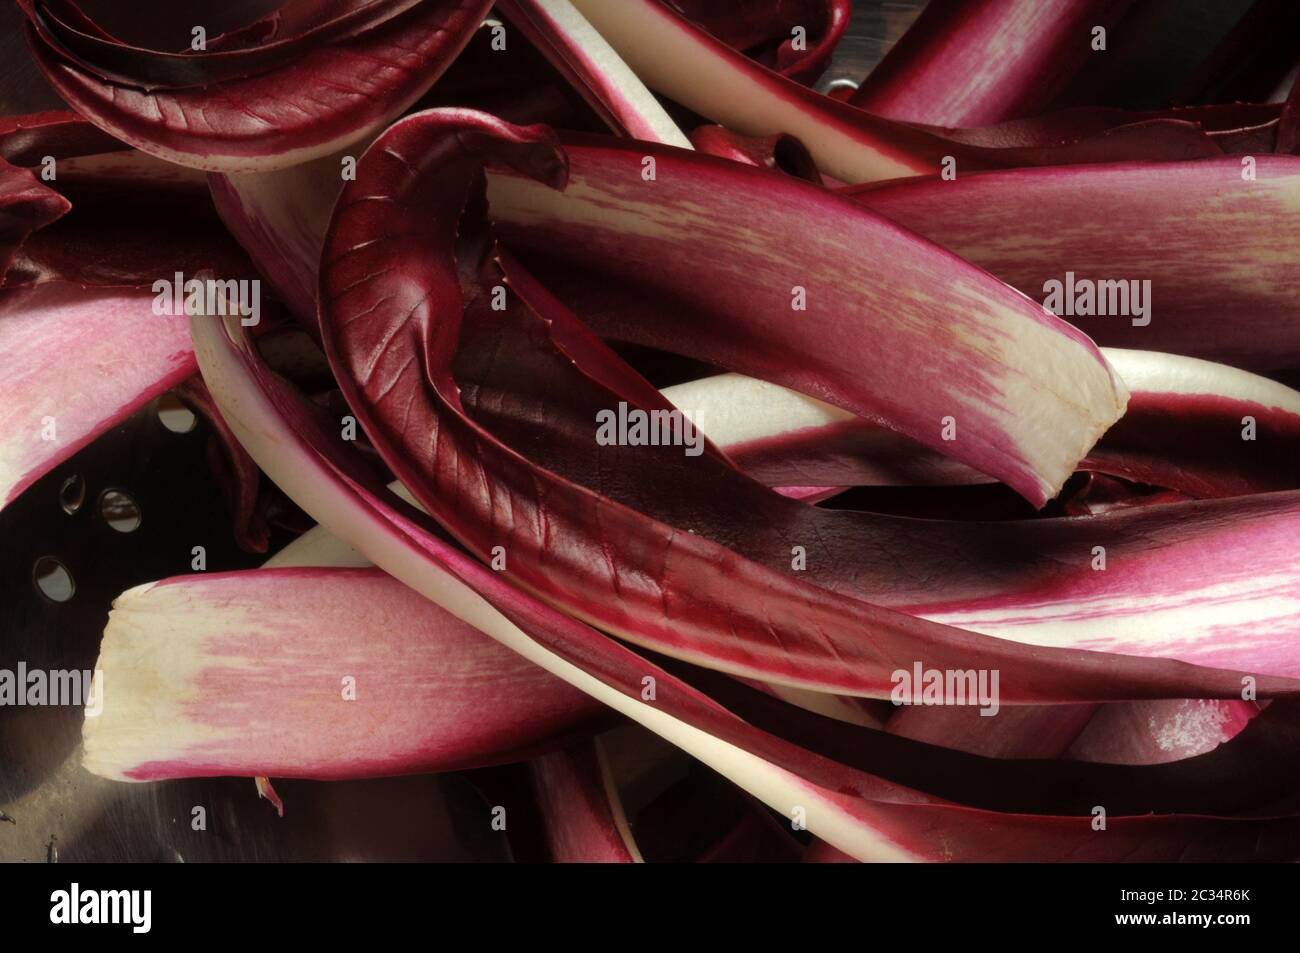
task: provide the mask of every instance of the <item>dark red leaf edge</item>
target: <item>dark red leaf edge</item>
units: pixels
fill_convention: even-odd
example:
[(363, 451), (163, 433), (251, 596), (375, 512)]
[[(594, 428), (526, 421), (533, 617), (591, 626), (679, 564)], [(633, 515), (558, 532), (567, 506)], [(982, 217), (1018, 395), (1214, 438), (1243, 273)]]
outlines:
[(28, 40), (38, 66), (53, 87), (75, 110), (118, 139), (164, 159), (197, 168), (218, 171), (258, 171), (295, 165), (336, 151), (386, 124), (416, 101), (430, 87), (468, 41), (490, 7), (490, 0), (419, 0), (401, 14), (333, 44), (308, 50), (272, 71), (206, 85), (152, 92), (102, 79), (71, 59), (29, 20)]

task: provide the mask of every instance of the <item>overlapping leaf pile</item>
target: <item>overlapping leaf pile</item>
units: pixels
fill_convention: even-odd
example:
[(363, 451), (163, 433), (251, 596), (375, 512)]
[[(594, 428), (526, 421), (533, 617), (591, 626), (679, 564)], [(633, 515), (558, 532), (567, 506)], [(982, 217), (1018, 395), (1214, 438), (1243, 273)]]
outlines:
[[(705, 3), (689, 0), (426, 0), (292, 0), (238, 27), (158, 47), (111, 33), (72, 0), (20, 0), (35, 64), (75, 112), (12, 117), (0, 124), (0, 481), (6, 501), (159, 393), (179, 385), (217, 424), (239, 539), (265, 551), (270, 532), (260, 474), (318, 523), (257, 571), (180, 577), (131, 589), (115, 602), (99, 662), (112, 689), (85, 731), (85, 766), (124, 781), (228, 774), (329, 779), (498, 764), (532, 757), (536, 800), (554, 860), (627, 861), (673, 854), (709, 860), (1295, 860), (1300, 851), (1300, 468), (1300, 394), (1285, 384), (1300, 360), (1300, 167), (1296, 96), (1285, 85), (1300, 50), (1272, 48), (1246, 71), (1233, 52), (1279, 26), (1263, 14), (1245, 17), (1168, 93), (1115, 101), (1119, 78), (1165, 35), (1123, 0), (933, 2), (878, 69), (851, 94), (814, 91), (852, 12), (843, 1)], [(687, 781), (646, 796), (646, 771), (614, 769), (639, 742), (624, 723), (633, 721), (728, 780), (688, 775), (720, 805), (670, 850), (663, 819)], [(197, 299), (160, 317), (158, 280), (266, 283), (260, 323)], [(1054, 282), (1125, 289), (1123, 313), (1042, 305)], [(294, 323), (321, 348), (329, 372), (269, 360), (272, 342)], [(385, 691), (338, 692), (340, 675)], [(58, 441), (38, 433), (49, 415), (64, 429)]]

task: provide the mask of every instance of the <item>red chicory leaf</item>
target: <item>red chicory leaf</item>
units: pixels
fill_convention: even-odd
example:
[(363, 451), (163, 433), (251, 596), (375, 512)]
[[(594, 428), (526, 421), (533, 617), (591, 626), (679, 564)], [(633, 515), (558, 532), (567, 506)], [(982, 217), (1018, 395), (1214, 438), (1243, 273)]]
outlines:
[(1101, 706), (1068, 749), (1069, 756), (1080, 759), (1122, 764), (1158, 764), (1195, 757), (1233, 740), (1261, 713), (1256, 703), (1236, 700), (1173, 699)]
[(172, 390), (195, 413), (202, 416), (213, 431), (208, 447), (209, 465), (220, 488), (232, 517), (235, 537), (240, 546), (250, 552), (266, 552), (269, 543), (270, 529), (265, 513), (259, 507), (260, 471), (225, 423), (201, 378), (195, 374)]
[(243, 79), (282, 67), (286, 62), (316, 47), (330, 45), (373, 30), (404, 14), (422, 0), (317, 0), (313, 3), (289, 2), (264, 18), (245, 27), (204, 40), (203, 47), (180, 52), (150, 50), (113, 38), (82, 11), (76, 0), (18, 0), (39, 35), (65, 57), (99, 78), (149, 91), (161, 88), (185, 88)]
[(937, 172), (945, 159), (954, 159), (962, 171), (1012, 166), (1131, 160), (1182, 159), (1219, 153), (1220, 147), (1197, 126), (1175, 120), (1155, 120), (1068, 134), (1032, 146), (993, 148), (979, 142), (1000, 139), (1001, 133), (985, 134), (968, 143), (963, 130), (898, 121), (873, 114), (799, 85), (747, 58), (679, 16), (657, 0), (630, 0), (612, 5), (601, 0), (572, 0), (649, 87), (736, 133), (756, 138), (789, 133), (804, 143), (824, 174), (842, 183), (865, 183)]
[[(878, 421), (1005, 482), (1037, 505), (1049, 498), (1101, 431), (1121, 414), (1125, 394), (1091, 343), (1021, 296), (904, 231), (884, 228), (879, 218), (855, 216), (832, 193), (792, 178), (660, 147), (585, 137), (566, 142), (571, 184), (563, 192), (501, 169), (489, 177), (491, 206), (507, 247), (557, 263), (545, 271), (547, 285), (601, 336), (656, 347), (784, 385)], [(897, 386), (923, 353), (934, 376), (905, 391)], [(943, 440), (942, 420), (950, 415), (963, 423), (961, 439)], [(1019, 408), (1032, 401), (1039, 411), (1031, 431)], [(866, 334), (874, 340), (871, 362), (857, 359)], [(619, 299), (616, 307), (600, 307), (605, 293)], [(655, 162), (652, 180), (643, 175), (647, 157)]]
[(582, 742), (534, 759), (530, 766), (540, 811), (546, 822), (546, 837), (553, 862), (607, 863), (636, 863), (642, 859), (623, 812), (618, 793), (598, 742)]
[[(331, 42), (320, 45), (283, 40), (227, 51), (201, 51), (181, 55), (185, 84), (146, 88), (161, 77), (151, 70), (149, 78), (139, 75), (148, 65), (174, 61), (153, 52), (133, 50), (106, 37), (75, 56), (63, 46), (63, 33), (42, 16), (43, 0), (24, 0), (31, 52), (49, 82), (71, 106), (116, 138), (169, 161), (206, 170), (246, 171), (282, 168), (332, 153), (376, 131), (411, 105), (429, 88), (472, 35), (490, 7), (490, 0), (340, 0), (332, 6), (349, 28), (335, 33), (321, 23)], [(229, 78), (221, 78), (221, 67), (207, 68), (208, 61), (232, 57), (239, 63), (257, 62), (258, 70), (243, 76), (237, 66)], [(291, 18), (299, 28), (311, 22), (311, 4), (293, 0), (285, 9), (307, 11)], [(84, 57), (92, 54), (98, 59), (106, 51), (114, 51), (113, 63), (88, 62)], [(105, 77), (126, 68), (135, 74), (130, 82)], [(210, 72), (214, 78), (192, 85)]]
[[(515, 590), (482, 564), (460, 557), (358, 479), (334, 443), (260, 364), (244, 332), (232, 318), (221, 324), (197, 317), (190, 322), (204, 374), (225, 415), (255, 458), (301, 505), (391, 573), (477, 627), (700, 758), (785, 815), (798, 810), (814, 833), (861, 859), (902, 860), (994, 858), (1024, 860), (1087, 858), (1099, 860), (1286, 857), (1300, 832), (1293, 818), (1226, 820), (1199, 817), (1113, 818), (1109, 837), (1096, 838), (1091, 817), (1042, 819), (933, 805), (926, 811), (905, 810), (901, 804), (861, 800), (861, 796), (902, 797), (914, 803), (919, 796), (891, 785), (868, 784), (861, 795), (838, 793), (806, 782), (751, 751), (761, 751), (794, 768), (824, 773), (829, 764), (742, 723), (654, 666)], [(466, 581), (508, 610), (510, 617), (529, 628), (527, 635), (465, 586)], [(638, 702), (646, 675), (658, 680), (659, 694), (655, 703)], [(991, 829), (999, 835), (991, 844), (978, 835)], [(861, 777), (849, 787), (861, 789)]]
[(1047, 107), (1089, 56), (1105, 55), (1094, 50), (1095, 29), (1110, 30), (1119, 22), (1133, 0), (1059, 0), (1047, 4), (1037, 0), (932, 0), (880, 63), (869, 74), (849, 102), (878, 116), (942, 126), (980, 126), (1037, 114)]
[[(1100, 344), (1175, 352), (1255, 368), (1286, 367), (1300, 359), (1300, 323), (1295, 318), (1300, 295), (1300, 157), (1264, 155), (1244, 158), (1224, 157), (1183, 163), (1135, 164), (1011, 170), (957, 176), (955, 181), (918, 180), (853, 191), (859, 201), (984, 268), (1036, 300), (1044, 301), (1060, 282), (1058, 308)], [(1148, 292), (1141, 303), (1146, 313), (1099, 314), (1095, 297), (1091, 315), (1080, 314), (1089, 284), (1110, 280)], [(1084, 281), (1069, 287), (1071, 276)]]
[(86, 719), (84, 765), (95, 774), (125, 780), (236, 775), (338, 779), (449, 770), (516, 760), (557, 736), (579, 729), (599, 705), (378, 570), (288, 568), (177, 577), (128, 590), (115, 601), (96, 668), (102, 672), (102, 710)]
[[(519, 130), (473, 113), (443, 111), (416, 115), (391, 128), (361, 160), (366, 173), (340, 197), (323, 258), (322, 325), (328, 352), (348, 401), (393, 472), (447, 529), (486, 562), (496, 546), (510, 553), (511, 579), (548, 600), (633, 642), (735, 674), (825, 691), (888, 697), (888, 674), (920, 656), (1006, 669), (1002, 696), (1014, 702), (1200, 694), (1231, 698), (1241, 692), (1241, 676), (1158, 660), (1032, 651), (881, 610), (868, 599), (927, 599), (917, 591), (933, 585), (926, 610), (959, 612), (1021, 604), (1018, 591), (1051, 578), (1061, 596), (1097, 585), (1078, 572), (1088, 550), (1035, 562), (1025, 548), (1009, 545), (1003, 567), (961, 559), (947, 572), (918, 573), (898, 561), (912, 546), (882, 546), (867, 514), (826, 513), (766, 492), (710, 451), (695, 457), (674, 448), (603, 446), (591, 434), (601, 406), (666, 407), (661, 398), (503, 255), (493, 255), (474, 224), (483, 209), (473, 187), (478, 166), (496, 148), (554, 183), (566, 154), (539, 130)], [(1068, 529), (1057, 540), (1031, 525), (1013, 528), (1039, 547), (1080, 546)], [(817, 570), (792, 564), (789, 555), (800, 541), (817, 546)], [(505, 309), (488, 305), (492, 286), (509, 290)], [(1292, 692), (1290, 680), (1264, 678), (1271, 691)], [(953, 551), (940, 544), (925, 558), (953, 559)]]
[(583, 97), (612, 130), (635, 139), (689, 147), (689, 142), (646, 87), (569, 0), (499, 0), (497, 5)]
[(822, 75), (848, 27), (852, 13), (851, 0), (691, 0), (667, 0), (676, 10), (725, 43), (796, 81), (810, 85)]
[[(1079, 469), (1175, 490), (1185, 498), (1211, 498), (1300, 488), (1300, 393), (1272, 380), (1227, 366), (1177, 355), (1107, 348), (1101, 351), (1130, 391), (1127, 410), (1079, 464)], [(945, 485), (985, 483), (989, 479), (893, 431), (832, 406), (772, 384), (732, 374), (716, 376), (666, 388), (663, 394), (678, 406), (698, 415), (733, 461), (752, 476), (771, 486), (842, 485)]]
[(0, 158), (0, 285), (4, 284), (15, 250), (23, 244), (31, 233), (54, 222), (71, 208), (71, 204), (56, 191), (40, 183), (30, 170), (16, 167)]
[(598, 0), (572, 0), (578, 8), (649, 87), (737, 133), (756, 137), (787, 133), (803, 141), (824, 173), (846, 182), (873, 181), (936, 171), (944, 150), (922, 134), (910, 135), (908, 127), (875, 117), (821, 95), (759, 65), (655, 0), (626, 0), (615, 5)]
[[(7, 504), (44, 473), (155, 397), (192, 375), (196, 369), (182, 314), (157, 313), (160, 279), (174, 289), (178, 271), (186, 282), (207, 271), (225, 280), (251, 280), (253, 265), (220, 227), (202, 176), (133, 151), (86, 154), (96, 138), (82, 136), (87, 124), (40, 116), (9, 120), (24, 139), (14, 152), (55, 173), (50, 185), (73, 206), (70, 212), (33, 233), (15, 251), (0, 294), (0, 506)], [(78, 372), (68, 373), (69, 355), (76, 355)], [(263, 317), (272, 314), (272, 301), (261, 302)], [(172, 293), (162, 294), (170, 306)]]
[[(971, 627), (1026, 641), (1101, 647), (1138, 654), (1211, 660), (1225, 623), (1242, 632), (1269, 628), (1268, 645), (1235, 640), (1213, 663), (1235, 668), (1293, 673), (1291, 639), (1293, 607), (1272, 598), (1273, 584), (1251, 572), (1251, 566), (1275, 566), (1288, 578), (1270, 533), (1255, 531), (1269, 522), (1268, 512), (1290, 519), (1290, 504), (1281, 499), (1255, 516), (1230, 508), (1221, 517), (1215, 508), (1196, 510), (1187, 535), (1172, 533), (1174, 524), (1164, 520), (1109, 520), (1072, 528), (1069, 521), (1043, 529), (1012, 527), (998, 529), (986, 545), (979, 531), (933, 525), (919, 539), (912, 523), (857, 516), (853, 533), (814, 526), (791, 533), (800, 538), (816, 537), (831, 546), (812, 562), (811, 573), (826, 585), (843, 588), (912, 611), (941, 613), (946, 618), (964, 618)], [(1142, 574), (1099, 573), (1092, 568), (1094, 546), (1147, 567)], [(1191, 608), (1219, 576), (1231, 581), (1232, 596), (1220, 613), (1202, 613)], [(1216, 534), (1227, 560), (1212, 567), (1196, 554)], [(1246, 523), (1230, 544), (1224, 534), (1229, 516), (1244, 515)], [(705, 428), (722, 436), (729, 422), (711, 416)], [(957, 566), (986, 564), (982, 582)], [(750, 398), (732, 400), (736, 418), (745, 418)], [(764, 438), (735, 431), (720, 444)], [(950, 600), (940, 594), (959, 577), (965, 580)], [(793, 431), (809, 426), (792, 415), (782, 426)], [(934, 592), (918, 590), (915, 579), (934, 580)], [(764, 400), (762, 417), (779, 417), (770, 400)], [(1161, 583), (1147, 592), (1147, 573), (1154, 573)], [(1214, 384), (1209, 391), (1228, 396), (1234, 392)], [(842, 566), (844, 579), (823, 571)], [(1177, 374), (1178, 360), (1164, 359)], [(1258, 403), (1261, 399), (1242, 392), (1242, 398)], [(1271, 423), (1261, 431), (1274, 439)], [(787, 395), (796, 402), (813, 403), (796, 395)], [(995, 552), (1004, 565), (988, 561)], [(1268, 477), (1266, 462), (1258, 468)]]

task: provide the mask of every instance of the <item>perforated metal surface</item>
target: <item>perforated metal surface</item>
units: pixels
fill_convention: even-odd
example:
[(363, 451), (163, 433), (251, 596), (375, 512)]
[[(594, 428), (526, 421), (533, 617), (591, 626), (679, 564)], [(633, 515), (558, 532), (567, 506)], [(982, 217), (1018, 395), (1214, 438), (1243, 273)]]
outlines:
[[(505, 842), (486, 824), (487, 808), (471, 784), (456, 775), (326, 784), (284, 781), (275, 785), (287, 806), (282, 820), (246, 779), (206, 779), (149, 784), (124, 784), (97, 779), (78, 766), (82, 708), (78, 706), (0, 706), (0, 813), (0, 859), (10, 861), (408, 859), (493, 859), (505, 856)], [(180, 434), (165, 429), (152, 407), (105, 436), (36, 484), (0, 516), (0, 668), (16, 672), (20, 661), (30, 670), (92, 670), (111, 600), (129, 586), (190, 571), (192, 546), (205, 546), (209, 571), (254, 566), (261, 560), (235, 547), (228, 518), (206, 463), (207, 427)], [(32, 567), (43, 556), (55, 556), (71, 573), (76, 589), (69, 601), (56, 604), (37, 592)], [(109, 488), (125, 489), (137, 502), (142, 516), (138, 529), (125, 534), (111, 527), (99, 512), (99, 495)], [(59, 493), (67, 477), (76, 475), (86, 481), (85, 501), (75, 513), (66, 513)], [(204, 807), (206, 831), (191, 829), (194, 807)]]

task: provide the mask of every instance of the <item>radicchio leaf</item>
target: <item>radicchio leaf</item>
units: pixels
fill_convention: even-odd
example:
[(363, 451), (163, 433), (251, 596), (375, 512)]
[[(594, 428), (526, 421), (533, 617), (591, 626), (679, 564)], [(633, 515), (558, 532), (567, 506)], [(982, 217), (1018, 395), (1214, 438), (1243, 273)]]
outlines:
[(789, 134), (803, 142), (825, 176), (844, 183), (868, 183), (937, 172), (945, 159), (955, 160), (960, 170), (1087, 162), (1185, 159), (1223, 151), (1203, 129), (1188, 120), (1154, 119), (1063, 132), (1051, 138), (1039, 133), (1033, 145), (995, 147), (988, 144), (1006, 137), (1000, 130), (978, 130), (972, 138), (967, 131), (888, 119), (808, 89), (748, 59), (655, 0), (626, 0), (615, 5), (597, 0), (571, 0), (649, 87), (736, 133), (756, 137)]
[[(743, 786), (783, 815), (799, 810), (813, 833), (861, 860), (1017, 859), (1261, 859), (1291, 857), (1300, 838), (1300, 826), (1291, 818), (1226, 819), (1176, 816), (1112, 818), (1109, 836), (1098, 839), (1088, 817), (1039, 818), (920, 803), (925, 797), (898, 787), (824, 773), (830, 765), (734, 718), (667, 673), (503, 583), (498, 574), (457, 553), (388, 500), (341, 457), (341, 448), (262, 366), (239, 324), (196, 318), (190, 323), (204, 374), (233, 429), (269, 474), (312, 514), (408, 585), (547, 669), (646, 726)], [(638, 700), (647, 674), (658, 682), (659, 695), (652, 705)], [(822, 774), (838, 791), (800, 780), (790, 769)], [(466, 586), (466, 581), (508, 610), (508, 619)]]
[[(183, 315), (156, 313), (158, 279), (173, 283), (178, 271), (186, 281), (206, 272), (222, 279), (249, 279), (254, 273), (251, 263), (221, 229), (200, 176), (135, 152), (83, 153), (93, 144), (81, 135), (88, 124), (39, 116), (9, 121), (24, 136), (11, 153), (17, 157), (50, 156), (54, 160), (56, 199), (73, 210), (31, 234), (15, 249), (0, 291), (0, 506), (9, 503), (31, 483), (119, 421), (193, 374), (196, 369)], [(77, 355), (77, 373), (68, 373), (69, 355)], [(274, 306), (268, 298), (262, 311), (269, 322)]]
[(70, 0), (56, 4), (62, 19), (52, 17), (48, 0), (22, 0), (32, 52), (45, 77), (72, 107), (117, 138), (161, 158), (200, 169), (231, 171), (265, 170), (295, 165), (332, 153), (382, 127), (419, 99), (469, 39), (491, 6), (490, 0), (336, 0), (325, 7), (293, 0), (273, 16), (286, 35), (271, 37), (270, 23), (238, 33), (229, 45), (177, 55), (132, 47), (101, 32)]
[(587, 100), (613, 130), (636, 139), (688, 147), (688, 141), (649, 91), (569, 0), (499, 0), (498, 5), (532, 42)]
[[(1100, 432), (1122, 413), (1124, 391), (1088, 340), (1064, 330), (1061, 322), (954, 258), (940, 257), (908, 232), (883, 229), (879, 219), (856, 217), (824, 190), (792, 178), (668, 149), (586, 137), (566, 143), (570, 185), (562, 192), (502, 169), (490, 177), (490, 201), (508, 246), (555, 265), (545, 270), (548, 285), (600, 335), (680, 353), (780, 384), (877, 420), (1008, 484), (1036, 504), (1046, 501)], [(906, 394), (896, 386), (921, 353), (934, 366), (933, 377)], [(960, 440), (943, 440), (942, 420), (950, 415), (964, 422)], [(1033, 402), (1041, 415), (1031, 436), (1017, 407)], [(858, 359), (865, 333), (873, 335), (872, 361)], [(655, 162), (655, 178), (642, 176), (647, 156)], [(844, 282), (842, 275), (871, 276), (869, 281)], [(607, 291), (619, 305), (601, 307)], [(835, 221), (834, 233), (819, 223)]]
[[(348, 401), (394, 473), (439, 522), (486, 562), (497, 545), (510, 554), (511, 579), (568, 611), (654, 650), (748, 677), (825, 691), (887, 698), (888, 674), (921, 657), (1004, 669), (1003, 697), (1017, 702), (1197, 694), (1230, 698), (1241, 692), (1240, 676), (1158, 661), (1070, 652), (1040, 654), (953, 630), (929, 629), (914, 618), (880, 611), (868, 599), (917, 600), (932, 585), (931, 603), (908, 611), (980, 614), (986, 608), (1020, 606), (1023, 589), (1056, 584), (1062, 602), (1099, 584), (1080, 571), (1086, 550), (1035, 561), (1033, 551), (1079, 546), (1078, 535), (1093, 528), (1035, 522), (1009, 531), (1032, 546), (1008, 544), (1004, 564), (958, 558), (947, 570), (922, 573), (898, 563), (908, 545), (882, 547), (865, 514), (828, 514), (768, 493), (708, 451), (696, 459), (672, 447), (599, 446), (591, 431), (601, 406), (664, 407), (660, 395), (638, 378), (505, 256), (492, 253), (474, 224), (483, 211), (474, 176), (484, 157), (503, 155), (554, 183), (564, 170), (558, 146), (538, 130), (518, 130), (477, 114), (446, 111), (421, 114), (396, 125), (363, 157), (364, 184), (345, 187), (327, 238), (322, 279), (322, 323), (328, 352)], [(817, 546), (817, 570), (789, 563), (792, 543)], [(920, 557), (946, 563), (955, 552), (941, 543)], [(488, 305), (493, 286), (509, 290), (505, 308)], [(936, 533), (958, 539), (967, 530), (935, 523)], [(1291, 693), (1291, 681), (1264, 679), (1272, 691)], [(878, 553), (869, 579), (862, 548)], [(378, 182), (393, 191), (376, 202)]]
[[(1286, 580), (1292, 575), (1265, 528), (1272, 519), (1290, 520), (1294, 504), (1279, 498), (1258, 511), (1213, 506), (1193, 510), (1187, 533), (1173, 532), (1177, 522), (1154, 516), (1116, 518), (1090, 523), (1053, 522), (1043, 527), (966, 528), (860, 516), (774, 515), (765, 503), (738, 518), (738, 525), (790, 525), (789, 539), (819, 539), (824, 547), (808, 571), (824, 585), (912, 611), (965, 622), (969, 627), (1032, 643), (1095, 646), (1147, 656), (1164, 655), (1255, 671), (1293, 672), (1294, 609), (1288, 602), (1272, 600), (1273, 585), (1258, 578), (1251, 566), (1276, 566)], [(746, 456), (746, 442), (776, 440), (818, 426), (815, 412), (810, 420), (788, 412), (783, 407), (811, 408), (816, 402), (758, 382), (766, 397), (726, 396), (709, 406), (730, 408), (724, 415), (711, 410), (704, 429), (761, 471), (762, 454)], [(1217, 396), (1259, 405), (1262, 438), (1274, 447), (1286, 446), (1286, 411), (1265, 391), (1233, 390), (1231, 369), (1200, 367), (1197, 373)], [(1161, 414), (1185, 404), (1192, 426), (1226, 425), (1226, 417), (1203, 416), (1207, 403), (1178, 393), (1177, 380), (1188, 380), (1176, 359), (1164, 358), (1171, 382), (1140, 385), (1152, 394), (1152, 425), (1131, 433), (1159, 436)], [(829, 466), (859, 467), (848, 454), (833, 455), (825, 468), (805, 449), (798, 449), (785, 460), (810, 460), (816, 476), (855, 481), (854, 473)], [(1231, 580), (1231, 595), (1220, 613), (1202, 613), (1190, 609), (1206, 592), (1207, 578)], [(1100, 573), (1092, 568), (1094, 546), (1147, 568), (1141, 573)], [(1286, 481), (1285, 472), (1271, 472), (1263, 457), (1243, 460), (1246, 479)], [(1214, 651), (1226, 624), (1235, 632), (1269, 631), (1265, 643), (1233, 638), (1226, 654)], [(1160, 459), (1148, 452), (1145, 457), (1121, 453), (1109, 463), (1150, 467)], [(565, 266), (568, 270), (589, 264), (591, 242), (574, 244), (584, 252)], [(1210, 566), (1197, 554), (1218, 545), (1226, 561)], [(754, 433), (753, 422), (762, 417), (780, 422), (773, 433)], [(1206, 426), (1197, 445), (1209, 451), (1196, 460), (1217, 454)], [(789, 541), (767, 546), (768, 560), (789, 551)], [(618, 296), (618, 312), (642, 299), (631, 293)], [(1177, 476), (1179, 454), (1174, 452), (1163, 472)], [(586, 277), (568, 291), (603, 287)], [(984, 565), (982, 580), (962, 567)], [(1245, 518), (1239, 533), (1228, 529), (1233, 518)], [(1243, 484), (1232, 481), (1216, 489), (1229, 492)], [(648, 326), (663, 312), (653, 311), (641, 325)], [(677, 399), (689, 413), (695, 398)], [(1148, 592), (1148, 572), (1161, 582)], [(802, 446), (816, 450), (822, 434)], [(836, 529), (824, 524), (825, 519), (840, 519)], [(497, 215), (508, 218), (512, 212), (497, 206)], [(715, 522), (724, 527), (728, 519), (718, 512)], [(1222, 440), (1240, 433), (1235, 426)]]
[(71, 204), (57, 192), (40, 183), (30, 170), (16, 167), (0, 158), (0, 285), (3, 285), (15, 250), (21, 246), (32, 232), (48, 225), (63, 215), (71, 208)]
[(102, 710), (86, 717), (83, 765), (98, 776), (137, 781), (225, 775), (340, 779), (449, 770), (512, 761), (579, 727), (600, 708), (587, 697), (377, 570), (297, 568), (194, 575), (165, 580), (128, 590), (115, 601), (96, 668), (103, 673)]
[(1098, 55), (1092, 47), (1095, 28), (1113, 29), (1133, 0), (1060, 0), (1046, 4), (1038, 0), (933, 0), (851, 97), (851, 104), (884, 117), (942, 126), (981, 126), (1039, 113), (1049, 105), (1089, 55)]
[[(675, 9), (725, 43), (792, 79), (811, 86), (822, 74), (848, 27), (852, 13), (851, 0), (686, 0), (667, 0)], [(803, 33), (796, 44), (796, 31), (801, 29)]]
[(553, 862), (632, 863), (641, 862), (641, 856), (623, 815), (618, 794), (598, 742), (585, 742), (536, 758), (531, 766), (540, 811), (546, 822), (546, 835)]
[[(1079, 465), (1081, 469), (1177, 491), (1182, 498), (1213, 498), (1300, 488), (1300, 394), (1276, 381), (1228, 366), (1176, 355), (1108, 348), (1101, 351), (1130, 391), (1128, 408)], [(944, 485), (986, 483), (987, 478), (889, 429), (777, 385), (729, 373), (666, 388), (663, 395), (690, 414), (697, 414), (704, 430), (725, 436), (717, 441), (738, 466), (769, 486), (848, 485)]]
[(1293, 366), (1300, 357), (1300, 324), (1296, 310), (1300, 297), (1300, 157), (1260, 155), (1247, 160), (1225, 157), (1182, 163), (1104, 165), (999, 171), (958, 176), (955, 181), (918, 180), (853, 191), (859, 201), (983, 267), (1036, 300), (1046, 299), (1049, 281), (1058, 281), (1071, 311), (1085, 284), (1072, 294), (1066, 287), (1067, 273), (1088, 281), (1150, 281), (1146, 316), (1126, 314), (1069, 318), (1101, 344), (1173, 352), (1255, 368)]

